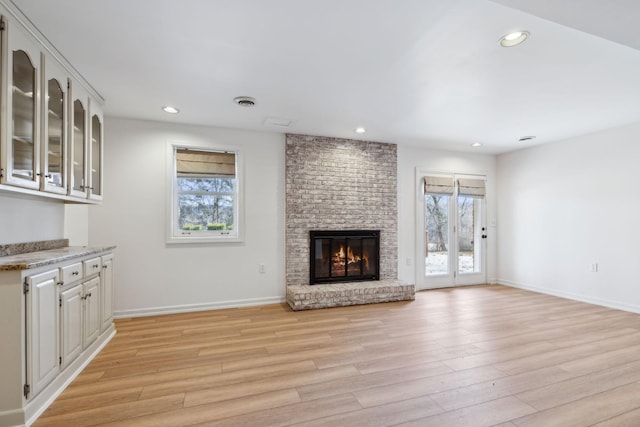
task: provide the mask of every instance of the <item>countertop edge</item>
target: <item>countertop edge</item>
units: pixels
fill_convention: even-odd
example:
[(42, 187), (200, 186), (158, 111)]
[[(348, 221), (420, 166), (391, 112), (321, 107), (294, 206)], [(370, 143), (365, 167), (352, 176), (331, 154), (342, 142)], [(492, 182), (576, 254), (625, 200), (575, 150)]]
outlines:
[(22, 254), (0, 257), (0, 271), (6, 271), (27, 270), (41, 267), (91, 255), (104, 253), (113, 251), (117, 246), (74, 247), (66, 247)]

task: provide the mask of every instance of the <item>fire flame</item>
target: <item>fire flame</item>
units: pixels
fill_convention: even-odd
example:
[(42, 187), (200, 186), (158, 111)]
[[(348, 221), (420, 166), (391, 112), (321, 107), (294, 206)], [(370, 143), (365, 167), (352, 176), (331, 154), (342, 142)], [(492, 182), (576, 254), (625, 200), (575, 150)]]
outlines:
[(347, 249), (346, 255), (345, 253), (345, 249), (343, 245), (341, 245), (339, 251), (334, 255), (334, 259), (340, 263), (341, 265), (348, 264), (358, 263), (362, 260), (364, 260), (365, 265), (368, 265), (368, 257), (366, 254), (362, 257), (359, 255), (355, 254), (350, 246)]

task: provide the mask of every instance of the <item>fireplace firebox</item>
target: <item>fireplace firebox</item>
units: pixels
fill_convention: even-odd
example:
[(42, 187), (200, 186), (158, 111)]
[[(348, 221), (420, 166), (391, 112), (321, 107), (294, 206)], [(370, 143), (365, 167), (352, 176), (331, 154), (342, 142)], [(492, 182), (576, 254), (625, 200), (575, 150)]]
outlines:
[(337, 231), (321, 230), (311, 230), (310, 235), (310, 285), (317, 284), (350, 281), (379, 280), (380, 250), (380, 230), (341, 230)]

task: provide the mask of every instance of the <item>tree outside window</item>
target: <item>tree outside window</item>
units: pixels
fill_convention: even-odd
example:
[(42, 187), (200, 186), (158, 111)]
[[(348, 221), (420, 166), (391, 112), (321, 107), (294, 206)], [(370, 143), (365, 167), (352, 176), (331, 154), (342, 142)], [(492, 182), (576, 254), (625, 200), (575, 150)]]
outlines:
[(172, 183), (174, 188), (172, 207), (172, 237), (185, 241), (224, 240), (239, 237), (238, 217), (238, 191), (237, 152), (205, 150), (200, 148), (182, 147), (173, 147), (173, 156), (174, 175)]

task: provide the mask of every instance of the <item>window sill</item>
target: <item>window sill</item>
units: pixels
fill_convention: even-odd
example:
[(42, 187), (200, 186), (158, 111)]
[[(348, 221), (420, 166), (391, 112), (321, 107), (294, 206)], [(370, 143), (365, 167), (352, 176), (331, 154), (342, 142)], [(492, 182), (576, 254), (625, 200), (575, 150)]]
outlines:
[(236, 236), (217, 236), (215, 237), (211, 236), (193, 237), (195, 236), (181, 237), (171, 237), (167, 239), (166, 244), (170, 245), (174, 245), (205, 244), (214, 244), (237, 243), (243, 243), (243, 238), (239, 236), (235, 235)]

